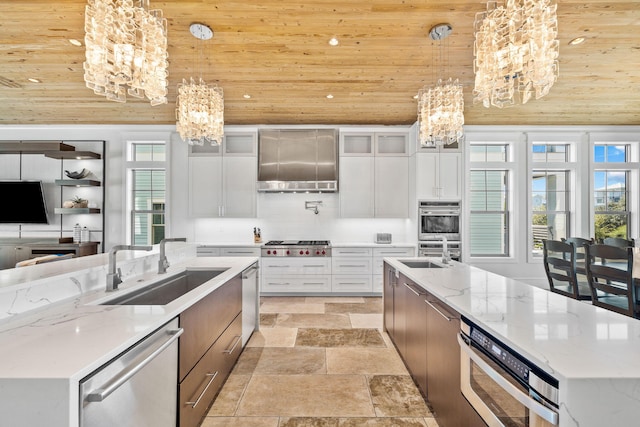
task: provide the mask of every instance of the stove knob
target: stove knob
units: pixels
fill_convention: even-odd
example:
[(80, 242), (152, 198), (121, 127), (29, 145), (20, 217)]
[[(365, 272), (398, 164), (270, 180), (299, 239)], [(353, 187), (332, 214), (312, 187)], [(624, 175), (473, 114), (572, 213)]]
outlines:
[(326, 254), (325, 250), (322, 250), (321, 254), (322, 252), (322, 255), (324, 255)]
[(307, 255), (309, 255), (309, 251), (308, 250), (304, 253)]
[(320, 251), (317, 250), (316, 253), (316, 255), (320, 255)]
[(301, 249), (299, 253), (301, 255), (303, 255), (304, 253)]
[(288, 251), (287, 249), (286, 254), (289, 255), (290, 253), (289, 249)]
[(270, 255), (271, 254), (271, 250), (267, 250), (267, 254)]
[(276, 255), (277, 253), (277, 251), (275, 250), (273, 250), (273, 254)]

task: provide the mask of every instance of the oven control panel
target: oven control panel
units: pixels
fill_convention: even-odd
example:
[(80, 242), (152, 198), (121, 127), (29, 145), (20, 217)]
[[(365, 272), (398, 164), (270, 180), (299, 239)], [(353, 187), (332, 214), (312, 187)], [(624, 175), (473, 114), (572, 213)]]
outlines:
[(487, 336), (481, 331), (476, 328), (472, 327), (470, 337), (473, 342), (485, 350), (485, 353), (490, 354), (514, 375), (526, 384), (529, 380), (529, 370), (528, 366), (501, 345)]

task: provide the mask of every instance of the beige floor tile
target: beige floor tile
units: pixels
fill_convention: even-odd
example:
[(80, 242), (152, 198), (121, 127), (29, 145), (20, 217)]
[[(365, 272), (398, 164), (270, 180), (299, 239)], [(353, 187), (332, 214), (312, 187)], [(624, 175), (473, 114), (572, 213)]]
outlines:
[(276, 323), (276, 327), (305, 328), (352, 328), (348, 314), (318, 314), (292, 313), (290, 314), (279, 314)]
[(246, 347), (294, 347), (297, 333), (297, 328), (279, 327), (277, 328), (265, 328), (253, 334)]
[(383, 318), (382, 314), (367, 314), (349, 313), (349, 317), (353, 328), (373, 328), (382, 329), (383, 325)]
[(270, 328), (275, 326), (276, 324), (277, 317), (277, 313), (260, 313), (260, 327), (268, 327)]
[(377, 417), (426, 417), (432, 415), (410, 376), (406, 375), (374, 375), (369, 378), (369, 386), (371, 391), (371, 395), (375, 408)]
[(317, 303), (313, 304), (309, 303), (268, 302), (267, 302), (263, 302), (260, 307), (260, 312), (263, 313), (325, 313), (325, 303)]
[(253, 375), (237, 410), (237, 416), (283, 416), (294, 417), (298, 416), (313, 417), (370, 417), (375, 416), (374, 409), (371, 401), (366, 377), (359, 375)]
[(381, 335), (377, 329), (333, 329), (311, 328), (299, 328), (296, 340), (296, 346), (329, 347), (386, 347)]
[(261, 304), (266, 302), (273, 303), (280, 303), (278, 302), (295, 304), (300, 303), (304, 303), (307, 297), (301, 296), (296, 297), (294, 296), (289, 297), (285, 296), (264, 296), (260, 298)]
[(287, 418), (281, 418), (280, 421), (279, 427), (338, 427), (339, 422), (339, 418), (321, 417), (291, 417)]
[(382, 417), (380, 418), (355, 418), (341, 419), (337, 427), (428, 427), (424, 418), (390, 418)]
[(365, 301), (363, 297), (339, 297), (332, 296), (328, 297), (306, 297), (306, 302), (309, 303), (364, 303)]
[(268, 375), (293, 374), (303, 375), (306, 374), (324, 374), (327, 372), (326, 365), (326, 354), (325, 349), (317, 348), (296, 347), (292, 348), (265, 348), (255, 369), (255, 374)]
[(378, 374), (401, 375), (408, 375), (406, 368), (395, 349), (383, 348), (326, 348), (327, 360), (327, 374), (367, 374), (371, 375)]
[(206, 417), (200, 427), (278, 427), (279, 421), (279, 417)]
[(263, 351), (263, 347), (245, 347), (234, 367), (232, 373), (239, 375), (250, 375), (254, 372), (261, 355)]
[(425, 418), (425, 420), (427, 427), (439, 427), (439, 424), (438, 424), (436, 419), (434, 418)]
[(244, 391), (252, 375), (237, 375), (231, 374), (227, 379), (209, 411), (208, 416), (233, 416)]
[(363, 298), (364, 303), (325, 303), (325, 309), (326, 313), (376, 313), (381, 314), (383, 310), (382, 298), (378, 297), (374, 297), (370, 298)]

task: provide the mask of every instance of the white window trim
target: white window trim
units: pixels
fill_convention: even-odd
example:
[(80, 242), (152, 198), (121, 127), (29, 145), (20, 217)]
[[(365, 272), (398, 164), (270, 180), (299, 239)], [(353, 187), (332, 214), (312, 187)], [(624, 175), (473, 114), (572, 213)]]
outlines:
[[(170, 236), (171, 230), (170, 204), (171, 196), (170, 188), (171, 178), (170, 174), (171, 168), (170, 144), (171, 136), (171, 132), (137, 132), (135, 133), (126, 133), (122, 134), (122, 139), (124, 143), (123, 160), (124, 165), (122, 178), (124, 185), (123, 197), (122, 204), (125, 208), (122, 213), (122, 220), (125, 225), (125, 237), (127, 244), (131, 244), (132, 229), (131, 218), (131, 213), (133, 208), (131, 198), (132, 186), (131, 171), (134, 169), (165, 169), (165, 211), (164, 215), (165, 227), (165, 236)], [(149, 144), (154, 143), (164, 143), (165, 147), (165, 161), (134, 161), (130, 160), (130, 156), (132, 147), (135, 143)]]

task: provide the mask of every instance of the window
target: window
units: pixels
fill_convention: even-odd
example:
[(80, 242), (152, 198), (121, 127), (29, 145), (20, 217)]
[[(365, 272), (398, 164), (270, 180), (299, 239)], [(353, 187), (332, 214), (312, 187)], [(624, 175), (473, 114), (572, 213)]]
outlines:
[(508, 244), (508, 193), (508, 170), (471, 170), (470, 175), (470, 254), (477, 257), (488, 256), (505, 256), (509, 255)]
[(629, 196), (630, 171), (626, 164), (629, 160), (629, 146), (617, 144), (595, 144), (594, 149), (594, 159), (593, 186), (594, 232), (596, 241), (601, 241), (607, 237), (614, 237), (629, 238), (629, 223), (630, 219)]
[(558, 170), (546, 168), (554, 163), (566, 166), (569, 161), (570, 145), (565, 143), (534, 143), (531, 147), (531, 160), (533, 167), (531, 174), (531, 198), (530, 203), (531, 209), (530, 232), (531, 252), (534, 257), (542, 256), (542, 241), (546, 239), (558, 240), (569, 237), (570, 223), (570, 170), (566, 169)]
[(507, 153), (508, 153), (506, 144), (497, 145), (482, 144), (470, 145), (470, 162), (507, 162)]
[(128, 170), (129, 198), (128, 203), (130, 215), (129, 221), (130, 241), (136, 245), (150, 245), (159, 243), (165, 236), (166, 172), (165, 168), (166, 156), (166, 146), (164, 142), (130, 142)]
[(533, 251), (534, 255), (542, 256), (542, 240), (547, 239), (559, 240), (568, 237), (569, 223), (569, 171), (562, 171), (534, 170), (532, 174), (532, 223), (531, 227), (532, 233)]

